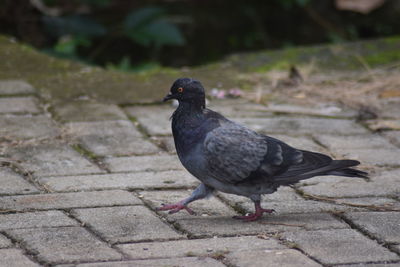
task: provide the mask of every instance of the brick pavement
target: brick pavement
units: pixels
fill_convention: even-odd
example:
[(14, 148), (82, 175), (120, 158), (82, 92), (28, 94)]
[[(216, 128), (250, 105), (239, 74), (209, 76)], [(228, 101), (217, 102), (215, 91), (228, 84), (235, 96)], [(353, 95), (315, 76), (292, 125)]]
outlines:
[[(365, 169), (371, 172), (371, 180), (336, 177), (319, 177), (304, 181), (292, 188), (281, 188), (277, 193), (263, 197), (264, 206), (276, 210), (275, 214), (264, 216), (260, 221), (249, 223), (233, 220), (232, 216), (249, 212), (253, 207), (249, 200), (241, 197), (219, 193), (210, 199), (195, 202), (191, 205), (198, 216), (190, 216), (184, 212), (171, 215), (153, 210), (158, 205), (175, 201), (187, 195), (197, 183), (181, 166), (174, 152), (169, 119), (174, 107), (163, 105), (116, 106), (82, 99), (48, 108), (28, 83), (18, 80), (9, 81), (1, 80), (0, 87), (0, 266), (293, 266), (400, 266), (400, 152), (399, 145), (400, 131), (377, 133), (354, 121), (356, 111), (338, 107), (322, 108), (275, 104), (268, 107), (248, 102), (242, 99), (211, 101), (211, 107), (256, 130), (273, 135), (297, 147), (328, 153), (338, 158), (349, 157), (361, 160)], [(399, 120), (400, 114), (391, 113), (392, 119)]]

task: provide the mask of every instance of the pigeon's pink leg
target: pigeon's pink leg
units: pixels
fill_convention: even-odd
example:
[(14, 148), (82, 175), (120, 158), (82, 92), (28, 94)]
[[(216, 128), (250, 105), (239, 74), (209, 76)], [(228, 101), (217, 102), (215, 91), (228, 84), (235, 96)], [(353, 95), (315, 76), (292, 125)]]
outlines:
[(178, 212), (183, 209), (185, 209), (189, 214), (194, 215), (195, 213), (195, 212), (184, 204), (185, 200), (183, 200), (175, 204), (163, 205), (160, 207), (156, 208), (157, 211), (164, 211), (169, 210), (169, 214), (177, 213)]
[(192, 193), (188, 198), (182, 200), (175, 204), (163, 205), (155, 210), (160, 211), (162, 211), (169, 210), (169, 214), (172, 214), (178, 212), (183, 209), (185, 209), (189, 214), (194, 215), (195, 213), (192, 209), (188, 208), (187, 205), (192, 202), (197, 200), (202, 199), (210, 195), (211, 195), (214, 190), (214, 189), (204, 184), (200, 184)]
[(246, 222), (254, 221), (257, 220), (262, 217), (263, 213), (272, 213), (276, 210), (270, 209), (263, 209), (260, 204), (260, 201), (256, 201), (254, 202), (255, 206), (255, 213), (243, 216), (234, 216), (233, 218), (242, 220)]

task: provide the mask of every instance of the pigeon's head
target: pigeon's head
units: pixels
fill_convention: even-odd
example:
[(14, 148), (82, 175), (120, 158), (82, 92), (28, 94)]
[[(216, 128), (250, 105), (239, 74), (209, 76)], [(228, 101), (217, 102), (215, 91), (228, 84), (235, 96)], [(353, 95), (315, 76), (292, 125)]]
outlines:
[(205, 91), (202, 85), (199, 81), (189, 78), (178, 78), (173, 84), (170, 91), (167, 95), (163, 100), (164, 102), (171, 99), (175, 99), (181, 102), (187, 102), (195, 105), (197, 104), (203, 107), (205, 106)]

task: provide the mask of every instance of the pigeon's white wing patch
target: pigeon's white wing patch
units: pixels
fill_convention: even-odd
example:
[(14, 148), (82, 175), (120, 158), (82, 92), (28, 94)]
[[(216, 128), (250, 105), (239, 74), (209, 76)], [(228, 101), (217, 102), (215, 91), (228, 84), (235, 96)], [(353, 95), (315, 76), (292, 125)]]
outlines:
[[(210, 171), (210, 175), (216, 179), (232, 183), (238, 182), (248, 177), (251, 173), (259, 168), (268, 150), (268, 146), (266, 138), (263, 136), (242, 126), (231, 123), (226, 123), (208, 133), (205, 139), (204, 144), (207, 162)], [(277, 155), (277, 161), (282, 161), (282, 155)]]

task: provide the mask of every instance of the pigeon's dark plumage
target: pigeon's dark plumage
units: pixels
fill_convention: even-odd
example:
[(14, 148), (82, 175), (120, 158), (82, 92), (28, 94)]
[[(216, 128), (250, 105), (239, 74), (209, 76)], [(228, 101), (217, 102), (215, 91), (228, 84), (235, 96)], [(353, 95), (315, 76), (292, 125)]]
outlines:
[(257, 220), (265, 212), (269, 213), (273, 211), (261, 208), (260, 203), (261, 195), (275, 192), (279, 186), (287, 186), (315, 176), (332, 175), (355, 177), (366, 177), (367, 173), (351, 168), (361, 163), (354, 160), (334, 160), (326, 155), (294, 148), (277, 139), (260, 134), (234, 122), (205, 107), (205, 90), (199, 81), (188, 78), (180, 78), (174, 82), (169, 93), (163, 100), (178, 99), (179, 105), (172, 116), (172, 131), (178, 156), (185, 168), (198, 179), (202, 182), (193, 192), (191, 196), (175, 204), (162, 206), (157, 210), (170, 210), (170, 214), (185, 209), (190, 213), (195, 213), (186, 205), (191, 202), (208, 196), (215, 190), (248, 197), (255, 203), (255, 214), (236, 217), (247, 221)]

